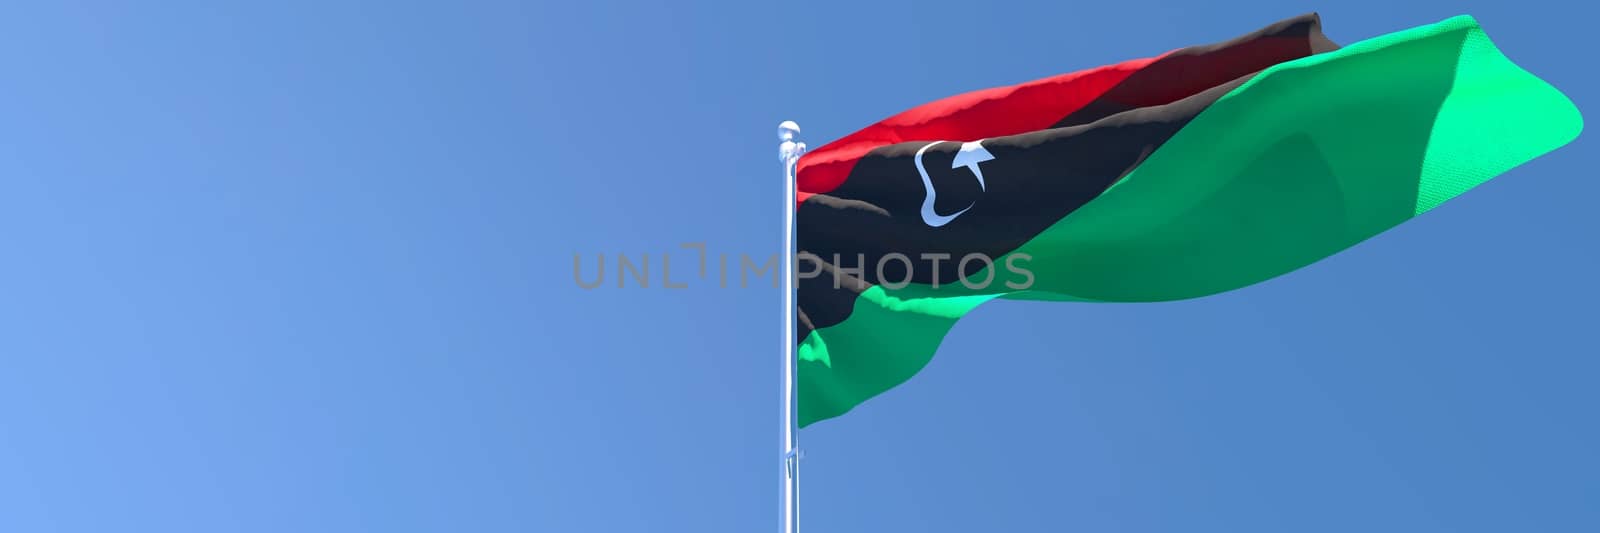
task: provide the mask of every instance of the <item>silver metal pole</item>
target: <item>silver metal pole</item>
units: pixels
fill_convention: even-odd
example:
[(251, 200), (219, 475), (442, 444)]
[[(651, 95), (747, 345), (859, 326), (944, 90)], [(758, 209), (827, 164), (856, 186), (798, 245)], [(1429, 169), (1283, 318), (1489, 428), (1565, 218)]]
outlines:
[(784, 533), (799, 533), (799, 453), (796, 427), (795, 364), (795, 292), (793, 271), (795, 247), (796, 171), (797, 161), (806, 150), (806, 145), (796, 139), (800, 128), (794, 121), (784, 121), (779, 126), (779, 155), (785, 171), (785, 217), (781, 275), (783, 314), (782, 415), (782, 516)]

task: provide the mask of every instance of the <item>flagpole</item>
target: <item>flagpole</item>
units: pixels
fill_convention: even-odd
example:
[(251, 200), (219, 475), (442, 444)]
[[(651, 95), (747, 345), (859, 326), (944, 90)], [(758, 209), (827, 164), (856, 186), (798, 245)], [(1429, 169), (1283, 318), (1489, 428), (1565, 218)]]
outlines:
[(806, 144), (798, 141), (799, 127), (793, 120), (780, 123), (778, 133), (780, 142), (779, 155), (784, 167), (785, 178), (784, 233), (781, 271), (783, 316), (781, 409), (783, 422), (781, 454), (782, 507), (783, 533), (799, 533), (799, 453), (795, 411), (797, 403), (795, 393), (795, 332), (794, 275), (796, 184), (797, 161), (806, 150)]

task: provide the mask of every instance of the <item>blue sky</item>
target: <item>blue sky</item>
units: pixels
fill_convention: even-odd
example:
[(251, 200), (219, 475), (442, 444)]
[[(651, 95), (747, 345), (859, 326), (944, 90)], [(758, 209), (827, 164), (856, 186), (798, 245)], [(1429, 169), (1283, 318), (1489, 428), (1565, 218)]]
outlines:
[[(282, 2), (250, 6), (62, 2), (11, 6), (0, 26), (0, 531), (550, 531), (761, 531), (777, 528), (778, 292), (769, 288), (581, 289), (572, 282), (572, 254), (672, 254), (675, 272), (694, 258), (678, 244), (703, 241), (711, 253), (766, 255), (777, 251), (782, 204), (774, 125), (796, 119), (813, 147), (924, 100), (1233, 37), (1300, 12), (1321, 11), (1329, 37), (1343, 43), (1470, 13), (1510, 57), (1589, 109), (1599, 83), (1582, 44), (1596, 13), (1568, 2), (1051, 2), (994, 4), (931, 2), (410, 3)], [(1201, 300), (1149, 306), (998, 302), (965, 317), (921, 376), (845, 416), (805, 430), (804, 520), (807, 531), (1453, 531), (1593, 531), (1600, 528), (1595, 326), (1597, 158), (1588, 135), (1414, 221), (1323, 262), (1260, 286)]]

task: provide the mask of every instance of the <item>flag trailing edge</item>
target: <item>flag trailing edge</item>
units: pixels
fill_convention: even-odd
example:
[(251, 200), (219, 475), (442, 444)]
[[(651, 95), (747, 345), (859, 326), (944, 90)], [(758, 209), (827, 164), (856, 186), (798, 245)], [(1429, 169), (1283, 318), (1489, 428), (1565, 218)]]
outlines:
[[(1337, 47), (1323, 36), (1315, 14), (1287, 20), (1235, 40), (1011, 86), (964, 94), (914, 108), (811, 152), (800, 159), (796, 204), (801, 271), (820, 274), (799, 281), (797, 402), (800, 427), (838, 415), (908, 379), (926, 365), (955, 320), (993, 298), (1101, 302), (1150, 302), (1195, 298), (1258, 283), (1315, 262), (1420, 214), (1507, 170), (1572, 141), (1582, 128), (1581, 116), (1565, 95), (1506, 59), (1469, 15)], [(1007, 262), (1024, 258), (1032, 276), (1026, 289), (996, 282), (973, 289), (959, 279), (994, 279)], [(950, 257), (942, 271), (884, 258), (894, 255)], [(957, 272), (953, 261), (976, 252), (993, 260)]]

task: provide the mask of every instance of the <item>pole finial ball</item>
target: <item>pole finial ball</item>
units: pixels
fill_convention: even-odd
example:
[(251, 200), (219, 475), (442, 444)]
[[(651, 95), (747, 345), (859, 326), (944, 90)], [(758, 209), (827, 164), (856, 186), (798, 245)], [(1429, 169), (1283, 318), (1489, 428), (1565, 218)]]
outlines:
[(783, 121), (778, 128), (778, 136), (780, 141), (792, 141), (797, 137), (800, 131), (798, 124), (793, 121)]

